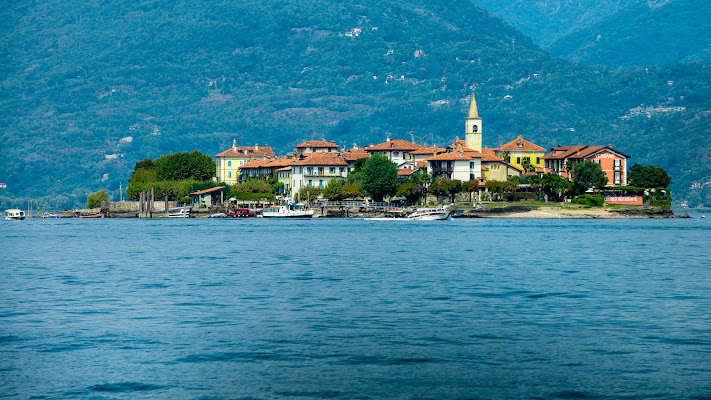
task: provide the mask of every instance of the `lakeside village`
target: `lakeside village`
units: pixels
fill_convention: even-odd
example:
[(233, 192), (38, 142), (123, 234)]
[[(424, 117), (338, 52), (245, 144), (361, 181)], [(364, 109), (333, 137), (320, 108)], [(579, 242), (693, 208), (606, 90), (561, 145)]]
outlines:
[(464, 140), (457, 137), (446, 147), (429, 146), (400, 139), (392, 139), (360, 148), (342, 149), (334, 141), (312, 140), (296, 145), (292, 156), (275, 156), (271, 147), (233, 145), (212, 158), (199, 152), (179, 153), (137, 163), (125, 193), (130, 201), (110, 202), (105, 190), (90, 195), (87, 210), (48, 215), (52, 217), (80, 216), (86, 218), (119, 217), (386, 217), (422, 219), (445, 219), (451, 217), (495, 217), (588, 218), (671, 217), (670, 178), (664, 169), (634, 164), (628, 173), (628, 155), (610, 145), (559, 145), (548, 150), (521, 137), (494, 148), (482, 148), (483, 128), (473, 93), (465, 125)]

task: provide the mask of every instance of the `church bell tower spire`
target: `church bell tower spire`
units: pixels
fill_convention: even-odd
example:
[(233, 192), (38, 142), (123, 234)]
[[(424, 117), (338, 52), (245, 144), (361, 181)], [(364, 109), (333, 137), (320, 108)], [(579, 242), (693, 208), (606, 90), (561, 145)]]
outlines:
[(481, 152), (482, 150), (482, 120), (479, 116), (477, 105), (474, 93), (472, 93), (468, 116), (465, 122), (465, 137), (466, 147)]

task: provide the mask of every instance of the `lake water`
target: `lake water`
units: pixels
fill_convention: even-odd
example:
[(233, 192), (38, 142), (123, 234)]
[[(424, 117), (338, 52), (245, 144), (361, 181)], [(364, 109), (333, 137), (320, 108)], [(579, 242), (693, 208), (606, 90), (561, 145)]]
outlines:
[(0, 221), (0, 398), (19, 399), (691, 399), (711, 399), (711, 219), (645, 220), (530, 220), (484, 219), (425, 222), (348, 220), (68, 220)]

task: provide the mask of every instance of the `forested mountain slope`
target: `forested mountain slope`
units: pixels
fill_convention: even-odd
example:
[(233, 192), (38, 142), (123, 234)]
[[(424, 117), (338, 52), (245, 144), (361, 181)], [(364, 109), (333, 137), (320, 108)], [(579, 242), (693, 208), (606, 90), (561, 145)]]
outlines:
[(669, 1), (646, 2), (629, 7), (593, 25), (558, 40), (549, 47), (551, 54), (589, 65), (598, 65), (613, 69), (643, 67), (683, 62), (704, 61), (711, 59), (711, 3), (707, 0), (673, 0)]
[[(125, 184), (136, 161), (172, 152), (198, 149), (212, 155), (230, 146), (234, 137), (242, 145), (270, 145), (283, 154), (304, 140), (326, 138), (345, 145), (377, 143), (389, 136), (408, 139), (433, 134), (428, 141), (443, 144), (463, 134), (463, 121), (471, 89), (475, 88), (484, 126), (484, 145), (495, 146), (520, 134), (546, 147), (558, 144), (613, 144), (642, 162), (668, 168), (680, 190), (711, 169), (709, 128), (711, 71), (705, 63), (617, 73), (578, 65), (549, 56), (524, 35), (466, 0), (457, 0), (439, 4), (423, 0), (410, 1), (364, 0), (337, 2), (322, 0), (265, 2), (249, 1), (173, 1), (113, 2), (67, 0), (34, 3), (11, 3), (3, 15), (0, 55), (0, 129), (4, 156), (0, 161), (0, 181), (9, 184), (0, 194), (0, 205), (8, 207), (31, 197), (49, 208), (63, 208), (84, 203), (88, 192), (107, 187), (117, 199), (119, 184)], [(635, 116), (634, 107), (651, 106), (650, 116)]]
[(537, 43), (546, 48), (552, 43), (565, 36), (594, 24), (614, 14), (621, 9), (632, 4), (637, 4), (641, 0), (540, 0), (536, 1), (524, 0), (471, 0), (476, 4), (503, 19), (532, 38)]

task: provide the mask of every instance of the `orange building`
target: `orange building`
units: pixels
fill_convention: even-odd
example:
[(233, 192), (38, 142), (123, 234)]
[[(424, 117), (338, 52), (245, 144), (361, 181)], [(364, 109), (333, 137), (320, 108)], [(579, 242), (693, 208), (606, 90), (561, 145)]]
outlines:
[(570, 172), (574, 169), (576, 165), (587, 160), (598, 163), (607, 176), (608, 180), (607, 186), (627, 186), (627, 159), (631, 157), (610, 147), (612, 146), (590, 146), (582, 145), (580, 146), (561, 146), (553, 147), (550, 153), (544, 156), (544, 173), (554, 173), (566, 179), (570, 179)]

